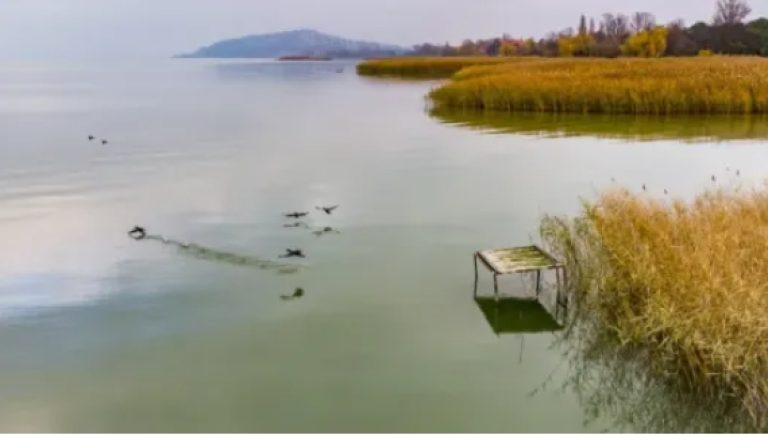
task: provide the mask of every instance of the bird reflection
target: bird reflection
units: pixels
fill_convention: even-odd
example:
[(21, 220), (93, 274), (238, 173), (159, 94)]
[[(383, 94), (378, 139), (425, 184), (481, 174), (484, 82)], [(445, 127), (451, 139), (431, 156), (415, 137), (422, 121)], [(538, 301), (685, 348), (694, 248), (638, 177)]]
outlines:
[(340, 231), (337, 230), (331, 227), (325, 227), (312, 231), (313, 234), (319, 237), (324, 235), (331, 234), (340, 234)]

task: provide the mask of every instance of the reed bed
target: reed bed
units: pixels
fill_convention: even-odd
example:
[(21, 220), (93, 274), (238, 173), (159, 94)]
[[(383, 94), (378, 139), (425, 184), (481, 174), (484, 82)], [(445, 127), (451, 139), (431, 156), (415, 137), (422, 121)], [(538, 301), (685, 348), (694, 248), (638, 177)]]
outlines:
[(434, 79), (449, 78), (457, 72), (468, 66), (506, 63), (513, 61), (509, 58), (489, 57), (475, 57), (407, 57), (371, 59), (358, 64), (357, 69), (358, 74), (366, 76), (375, 76), (420, 79)]
[(705, 192), (690, 202), (658, 200), (621, 190), (605, 192), (593, 203), (585, 203), (582, 214), (574, 219), (547, 217), (542, 222), (541, 235), (549, 247), (567, 263), (570, 277), (569, 290), (581, 319), (600, 324), (598, 330), (610, 333), (619, 348), (642, 349), (648, 359), (651, 372), (694, 393), (713, 400), (737, 400), (758, 427), (765, 427), (768, 402), (768, 265), (768, 191), (767, 187), (754, 190), (718, 190)]
[(438, 107), (510, 112), (641, 114), (665, 115), (676, 114), (745, 114), (768, 113), (768, 59), (753, 57), (710, 57), (706, 58), (618, 59), (559, 59), (525, 58), (517, 62), (494, 65), (477, 65), (463, 68), (453, 76), (454, 80), (431, 92), (430, 97)]

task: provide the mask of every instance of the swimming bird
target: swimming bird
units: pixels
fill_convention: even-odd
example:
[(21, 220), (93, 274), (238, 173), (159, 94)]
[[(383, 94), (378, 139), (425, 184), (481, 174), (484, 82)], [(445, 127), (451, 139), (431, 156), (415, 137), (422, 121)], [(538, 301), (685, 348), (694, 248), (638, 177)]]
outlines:
[(108, 141), (106, 139), (102, 139), (101, 142), (102, 145), (104, 145), (108, 144)]
[(89, 141), (93, 141), (95, 138), (96, 137), (92, 135), (88, 135), (88, 139)]
[(285, 217), (290, 218), (298, 219), (306, 216), (310, 213), (308, 212), (294, 212), (292, 213), (288, 213), (284, 214)]
[(302, 287), (297, 287), (291, 295), (282, 295), (279, 297), (283, 300), (291, 300), (300, 298), (304, 295), (304, 291)]
[(327, 214), (330, 215), (333, 211), (339, 207), (339, 205), (334, 205), (336, 206), (325, 207), (321, 206), (317, 206), (316, 209), (319, 210), (323, 211)]
[(338, 73), (343, 73), (344, 69), (343, 68), (339, 68), (335, 71)]
[(281, 258), (287, 258), (296, 257), (305, 258), (305, 255), (301, 249), (292, 249), (288, 248), (290, 249), (286, 249), (286, 253), (278, 257)]
[(146, 232), (144, 228), (140, 226), (136, 226), (128, 232), (128, 235), (135, 240), (140, 240), (146, 237)]

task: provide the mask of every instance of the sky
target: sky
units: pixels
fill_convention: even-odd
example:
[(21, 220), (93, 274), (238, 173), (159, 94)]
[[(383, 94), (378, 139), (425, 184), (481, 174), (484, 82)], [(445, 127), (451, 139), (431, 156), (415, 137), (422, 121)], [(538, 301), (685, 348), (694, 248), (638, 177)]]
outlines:
[[(715, 0), (391, 0), (0, 0), (0, 59), (69, 59), (164, 58), (226, 38), (300, 28), (311, 28), (345, 37), (410, 46), (420, 42), (457, 43), (466, 38), (475, 39), (502, 35), (542, 37), (549, 32), (577, 26), (580, 14), (599, 17), (603, 12), (630, 13), (639, 10), (653, 12), (662, 23), (682, 17), (687, 23), (712, 19)], [(752, 17), (768, 16), (768, 0), (751, 0)]]

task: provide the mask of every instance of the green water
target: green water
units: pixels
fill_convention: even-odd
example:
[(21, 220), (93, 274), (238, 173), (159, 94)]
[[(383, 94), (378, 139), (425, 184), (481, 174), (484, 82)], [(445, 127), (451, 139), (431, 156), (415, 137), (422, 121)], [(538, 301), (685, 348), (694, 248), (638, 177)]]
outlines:
[[(545, 290), (542, 307), (523, 302), (489, 307), (472, 299), (474, 250), (536, 243), (538, 220), (543, 213), (570, 213), (613, 181), (637, 190), (646, 183), (649, 195), (686, 197), (711, 184), (713, 173), (721, 185), (759, 183), (768, 160), (760, 135), (711, 135), (694, 143), (668, 132), (652, 143), (630, 135), (551, 135), (546, 127), (524, 128), (545, 134), (490, 134), (430, 116), (423, 97), (435, 83), (390, 82), (357, 77), (352, 64), (324, 63), (292, 63), (173, 60), (146, 64), (0, 65), (0, 384), (0, 431), (586, 431), (643, 429), (642, 418), (630, 422), (613, 406), (594, 406), (594, 397), (570, 385), (580, 360), (565, 355), (557, 327), (547, 315), (553, 296)], [(511, 297), (533, 296), (531, 282), (514, 277), (501, 280), (502, 290)], [(283, 212), (311, 211), (306, 228), (284, 228)], [(125, 233), (136, 224), (171, 242), (130, 239)], [(302, 248), (307, 259), (278, 259), (286, 248)], [(273, 261), (303, 266), (292, 274), (265, 265)], [(315, 205), (342, 205), (330, 216), (314, 209)], [(481, 273), (481, 294), (493, 291), (489, 276)], [(332, 225), (339, 232), (315, 236), (310, 230)], [(89, 133), (110, 140), (106, 146), (86, 140)], [(282, 300), (299, 286), (305, 290), (302, 298)], [(675, 126), (659, 120), (666, 133)]]

